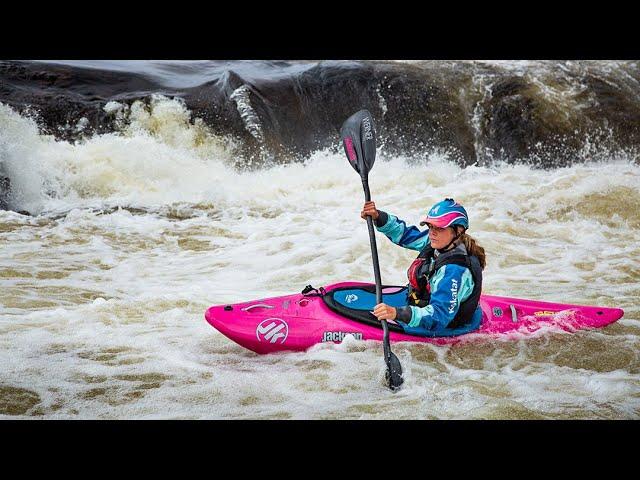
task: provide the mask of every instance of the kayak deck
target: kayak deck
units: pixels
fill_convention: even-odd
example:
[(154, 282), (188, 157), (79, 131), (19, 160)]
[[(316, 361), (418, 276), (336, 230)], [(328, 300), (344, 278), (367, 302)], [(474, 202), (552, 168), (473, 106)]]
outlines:
[[(329, 308), (321, 296), (298, 294), (267, 298), (229, 305), (212, 306), (204, 313), (207, 322), (230, 339), (244, 347), (261, 354), (279, 351), (303, 351), (318, 343), (329, 342), (341, 342), (347, 334), (352, 334), (356, 339), (382, 341), (383, 333), (380, 325), (368, 324), (340, 315)], [(467, 339), (478, 339), (531, 333), (545, 326), (568, 331), (589, 328), (599, 328), (614, 322), (622, 317), (624, 313), (622, 309), (617, 308), (564, 304), (489, 295), (482, 295), (479, 304), (482, 310), (482, 320), (478, 329), (461, 335), (442, 337), (426, 337), (410, 335), (396, 331), (390, 331), (390, 342), (404, 341), (443, 344), (458, 342)], [(354, 282), (343, 282), (326, 286), (326, 292), (345, 287), (371, 287), (370, 283)], [(403, 287), (385, 287), (396, 290)]]

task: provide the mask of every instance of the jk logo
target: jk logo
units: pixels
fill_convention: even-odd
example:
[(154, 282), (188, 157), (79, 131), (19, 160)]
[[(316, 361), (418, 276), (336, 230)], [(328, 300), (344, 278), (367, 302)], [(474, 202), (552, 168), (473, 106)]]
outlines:
[(354, 294), (349, 294), (345, 297), (345, 301), (348, 303), (351, 303), (357, 300), (358, 300), (358, 296)]
[(279, 343), (283, 344), (285, 342), (288, 335), (288, 326), (285, 321), (277, 318), (270, 318), (263, 321), (257, 326), (256, 335), (259, 341), (263, 341), (271, 343)]

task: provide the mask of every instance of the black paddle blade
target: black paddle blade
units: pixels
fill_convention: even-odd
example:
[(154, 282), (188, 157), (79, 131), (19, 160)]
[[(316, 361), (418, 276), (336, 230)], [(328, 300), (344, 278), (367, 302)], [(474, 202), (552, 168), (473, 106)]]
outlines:
[(376, 150), (375, 127), (371, 114), (366, 110), (360, 110), (347, 119), (342, 126), (340, 133), (347, 157), (354, 168), (362, 177), (366, 177), (373, 166), (375, 159)]
[(398, 358), (390, 349), (385, 352), (385, 361), (387, 365), (387, 369), (385, 373), (385, 380), (388, 387), (393, 391), (395, 391), (399, 389), (403, 382), (402, 369), (400, 362)]

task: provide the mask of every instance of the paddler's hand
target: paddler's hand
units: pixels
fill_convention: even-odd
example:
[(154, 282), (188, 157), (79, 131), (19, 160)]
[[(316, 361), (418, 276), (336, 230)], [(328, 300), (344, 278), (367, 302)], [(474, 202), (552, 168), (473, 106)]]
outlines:
[(397, 312), (396, 308), (387, 305), (382, 303), (375, 306), (373, 313), (379, 320), (393, 320), (396, 318)]
[(379, 214), (378, 210), (377, 210), (374, 202), (372, 201), (367, 201), (369, 202), (365, 202), (363, 209), (361, 212), (361, 218), (365, 219), (366, 221), (366, 216), (371, 216), (374, 221), (378, 218)]

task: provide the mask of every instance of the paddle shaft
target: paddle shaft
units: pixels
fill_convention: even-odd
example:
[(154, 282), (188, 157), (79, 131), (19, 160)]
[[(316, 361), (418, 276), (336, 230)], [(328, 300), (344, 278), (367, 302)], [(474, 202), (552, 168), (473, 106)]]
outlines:
[[(373, 166), (375, 159), (375, 126), (371, 114), (366, 110), (360, 110), (347, 119), (344, 123), (340, 131), (346, 155), (352, 167), (360, 174), (365, 196), (365, 201), (370, 201), (371, 197), (368, 182), (368, 174)], [(391, 350), (389, 336), (389, 328), (386, 320), (382, 318), (381, 322), (383, 329), (383, 344), (384, 358), (387, 368), (385, 375), (385, 380), (388, 386), (395, 392), (403, 382), (401, 365), (399, 360)], [(382, 304), (382, 287), (373, 220), (372, 216), (366, 216), (373, 262), (376, 288), (376, 304)]]
[[(373, 262), (375, 282), (376, 286), (376, 304), (382, 303), (381, 280), (374, 227), (373, 224), (373, 220), (371, 216), (366, 216)], [(386, 320), (381, 320), (384, 334), (383, 339), (383, 344), (385, 355), (385, 361), (390, 356), (389, 331)], [(365, 201), (370, 201), (371, 199), (367, 176), (361, 176), (365, 197)]]

